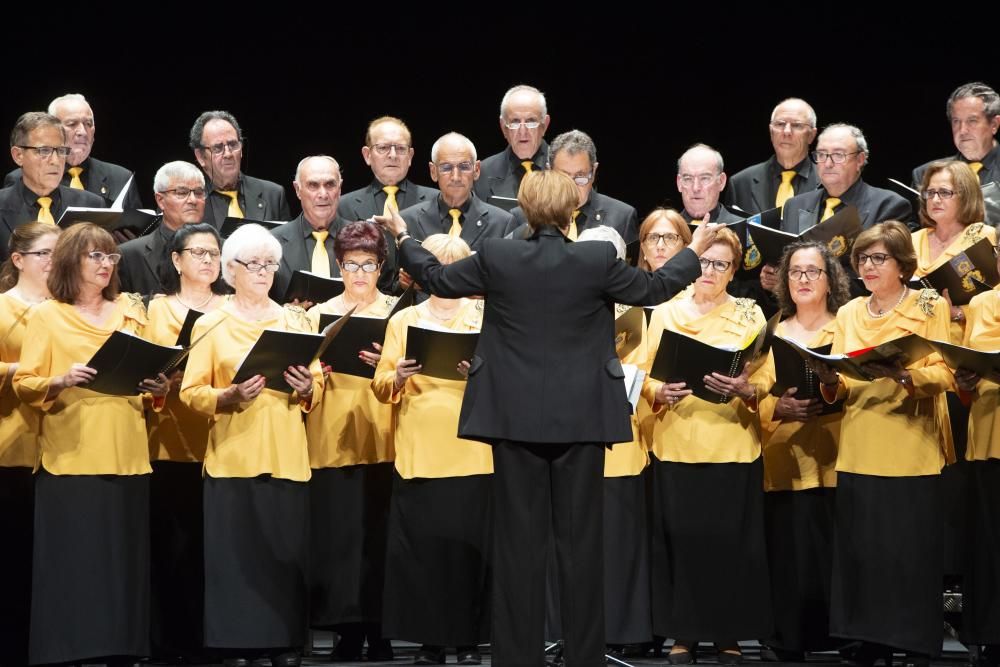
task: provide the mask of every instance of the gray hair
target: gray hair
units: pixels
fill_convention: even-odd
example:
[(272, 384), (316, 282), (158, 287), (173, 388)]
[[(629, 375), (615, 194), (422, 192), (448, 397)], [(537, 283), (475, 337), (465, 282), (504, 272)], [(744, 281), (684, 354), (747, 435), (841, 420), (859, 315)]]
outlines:
[(615, 248), (618, 259), (625, 260), (626, 256), (626, 244), (618, 231), (611, 227), (602, 225), (586, 229), (578, 235), (577, 242), (590, 241), (605, 241), (611, 243)]
[(21, 115), (18, 119), (10, 134), (10, 147), (25, 145), (31, 132), (42, 127), (55, 127), (59, 128), (63, 136), (63, 140), (65, 143), (65, 130), (60, 120), (55, 116), (45, 112), (35, 111), (37, 112), (27, 112)]
[(718, 170), (717, 174), (721, 174), (724, 170), (724, 163), (722, 155), (716, 150), (707, 144), (701, 143), (696, 143), (686, 150), (677, 161), (677, 171), (680, 172), (682, 160), (695, 150), (703, 149), (712, 153), (717, 163)]
[(339, 173), (341, 173), (341, 169), (337, 160), (330, 156), (321, 153), (320, 155), (308, 156), (302, 159), (297, 165), (295, 172), (294, 183), (300, 183), (300, 175), (303, 165), (309, 160), (315, 158), (320, 158), (328, 160), (332, 163)]
[(431, 161), (436, 164), (441, 143), (447, 140), (453, 139), (465, 142), (470, 152), (473, 161), (477, 161), (477, 154), (476, 149), (472, 141), (462, 134), (455, 132), (449, 132), (436, 140), (431, 148)]
[(233, 260), (257, 253), (273, 257), (274, 261), (280, 262), (282, 255), (282, 247), (279, 241), (261, 225), (250, 223), (241, 226), (234, 231), (223, 244), (221, 255), (221, 266), (223, 279), (231, 286), (235, 284), (229, 265)]
[(952, 92), (947, 102), (946, 109), (949, 120), (951, 119), (952, 111), (954, 103), (962, 99), (970, 97), (978, 97), (984, 102), (984, 112), (987, 118), (992, 118), (1000, 114), (1000, 96), (987, 84), (980, 82), (972, 82), (960, 86)]
[(153, 188), (154, 192), (161, 193), (165, 191), (175, 181), (198, 181), (203, 188), (205, 185), (205, 178), (203, 172), (193, 164), (185, 161), (172, 161), (161, 166), (157, 171), (154, 177)]
[(213, 120), (222, 120), (228, 122), (236, 131), (238, 140), (242, 143), (244, 139), (241, 128), (233, 115), (227, 111), (222, 110), (204, 111), (195, 121), (190, 131), (189, 138), (189, 147), (193, 150), (197, 150), (203, 148), (202, 141), (205, 125)]
[(503, 97), (500, 106), (500, 118), (505, 119), (507, 110), (511, 97), (517, 93), (526, 91), (536, 94), (539, 98), (542, 118), (547, 114), (547, 104), (544, 94), (538, 89), (532, 86), (523, 84), (519, 84), (509, 89)]
[(817, 125), (817, 116), (811, 105), (801, 98), (790, 97), (783, 100), (776, 105), (772, 111), (770, 119), (773, 123), (778, 108), (782, 105), (789, 102), (798, 102), (804, 105), (807, 109), (807, 115), (810, 126), (815, 129)]
[(820, 134), (817, 141), (822, 140), (823, 136), (832, 130), (841, 129), (847, 130), (856, 142), (859, 151), (864, 153), (867, 161), (870, 157), (867, 141), (861, 129), (855, 126), (843, 123), (834, 123), (825, 127)]
[(551, 141), (549, 148), (548, 157), (548, 161), (550, 168), (556, 154), (560, 151), (566, 151), (569, 155), (573, 155), (581, 153), (586, 153), (590, 161), (591, 166), (597, 163), (597, 158), (596, 147), (591, 137), (587, 134), (581, 131), (575, 129), (560, 134)]
[(49, 114), (54, 115), (56, 110), (60, 103), (70, 101), (81, 102), (90, 106), (84, 95), (77, 93), (68, 93), (53, 99), (48, 106), (47, 110)]

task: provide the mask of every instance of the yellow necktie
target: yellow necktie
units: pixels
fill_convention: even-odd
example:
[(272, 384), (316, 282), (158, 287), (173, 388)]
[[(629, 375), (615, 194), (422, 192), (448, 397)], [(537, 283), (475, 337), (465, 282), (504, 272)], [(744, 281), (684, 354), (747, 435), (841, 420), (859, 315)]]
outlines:
[(983, 162), (969, 162), (969, 166), (974, 172), (977, 176), (983, 167)]
[(572, 214), (571, 222), (567, 231), (566, 237), (575, 242), (578, 236), (578, 231), (577, 227), (576, 220), (580, 213), (580, 210), (574, 210)]
[(526, 173), (532, 173), (534, 165), (532, 161), (526, 160), (521, 162), (522, 165)]
[(398, 211), (398, 204), (396, 198), (396, 193), (400, 188), (397, 186), (385, 186), (381, 189), (386, 193), (387, 196), (383, 211), (383, 216), (390, 216), (390, 206)]
[(83, 172), (83, 168), (78, 166), (68, 168), (68, 173), (71, 175), (70, 188), (82, 190), (85, 189), (83, 184), (80, 178), (80, 174)]
[(795, 194), (792, 181), (796, 173), (794, 170), (786, 170), (781, 173), (782, 181), (778, 188), (775, 202), (775, 206), (779, 208), (783, 207), (784, 203)]
[(449, 210), (449, 214), (452, 218), (452, 224), (448, 232), (450, 236), (456, 237), (460, 236), (462, 228), (460, 222), (461, 210), (453, 208)]
[(819, 222), (822, 222), (830, 218), (834, 215), (834, 210), (837, 206), (841, 204), (841, 199), (834, 197), (828, 197), (826, 200), (826, 207), (822, 216)]
[(311, 235), (317, 241), (311, 259), (311, 272), (318, 275), (326, 277), (331, 277), (329, 258), (328, 252), (325, 247), (325, 241), (329, 234), (327, 231), (314, 231)]
[(230, 198), (230, 201), (228, 211), (228, 217), (241, 218), (241, 219), (245, 217), (243, 212), (240, 208), (238, 201), (238, 191), (234, 190), (230, 191), (216, 190), (218, 193)]
[(51, 212), (50, 207), (53, 200), (49, 197), (40, 197), (36, 200), (40, 207), (37, 218), (38, 221), (51, 224), (55, 224), (55, 221)]

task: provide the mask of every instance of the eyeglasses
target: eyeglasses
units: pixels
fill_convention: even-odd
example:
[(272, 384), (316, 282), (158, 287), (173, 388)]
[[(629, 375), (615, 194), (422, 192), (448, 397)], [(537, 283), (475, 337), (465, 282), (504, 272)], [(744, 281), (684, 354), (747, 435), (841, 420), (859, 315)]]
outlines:
[(32, 255), (37, 257), (42, 260), (50, 260), (52, 256), (53, 251), (50, 249), (44, 249), (46, 250), (34, 251), (26, 251), (16, 253), (23, 256), (28, 255)]
[(958, 193), (948, 189), (929, 189), (921, 192), (921, 197), (925, 200), (930, 200), (937, 196), (942, 200), (946, 200), (950, 199)]
[(242, 145), (242, 140), (231, 140), (226, 142), (214, 144), (210, 146), (201, 145), (202, 150), (210, 151), (214, 155), (222, 155), (228, 147), (230, 152), (234, 153), (241, 149)]
[(378, 143), (371, 146), (371, 149), (377, 154), (381, 156), (388, 156), (393, 149), (398, 154), (408, 153), (410, 147), (405, 144)]
[(774, 120), (769, 123), (771, 129), (777, 132), (783, 132), (786, 126), (790, 126), (792, 131), (796, 133), (799, 133), (807, 131), (813, 127), (810, 124), (806, 123), (790, 121)]
[(437, 165), (438, 171), (443, 174), (450, 174), (457, 168), (460, 173), (471, 173), (474, 168), (474, 163), (467, 161), (456, 164), (447, 163), (441, 163)]
[(253, 273), (258, 273), (262, 270), (265, 270), (269, 273), (276, 273), (279, 267), (279, 263), (275, 262), (270, 262), (262, 263), (254, 261), (250, 262), (246, 262), (233, 258), (235, 262), (245, 267), (248, 272)]
[(846, 162), (847, 158), (851, 156), (858, 155), (862, 151), (857, 151), (848, 153), (842, 152), (813, 151), (810, 155), (810, 157), (813, 162), (818, 164), (826, 162), (828, 159), (832, 160), (834, 164), (841, 164)]
[(871, 253), (873, 254), (858, 253), (857, 258), (857, 263), (858, 267), (863, 266), (869, 259), (874, 266), (882, 266), (891, 255), (883, 253)]
[(575, 183), (580, 186), (584, 186), (588, 184), (593, 178), (593, 172), (585, 174), (569, 175)]
[(682, 187), (690, 188), (696, 183), (702, 187), (706, 187), (710, 185), (718, 179), (718, 175), (703, 174), (696, 176), (684, 174), (686, 175), (680, 175), (679, 180)]
[(25, 150), (32, 150), (36, 152), (41, 159), (50, 158), (54, 152), (60, 157), (66, 157), (71, 153), (71, 148), (67, 146), (60, 146), (56, 147), (46, 146), (34, 146), (18, 145), (15, 147)]
[(825, 271), (822, 269), (811, 267), (806, 269), (790, 269), (788, 272), (789, 277), (793, 280), (801, 282), (804, 276), (809, 281), (813, 281), (818, 280)]
[(504, 125), (508, 130), (516, 131), (523, 127), (529, 130), (537, 129), (541, 125), (541, 121), (516, 121), (506, 122), (505, 120)]
[(698, 258), (703, 272), (707, 270), (711, 266), (716, 273), (723, 273), (727, 271), (733, 263), (732, 261), (717, 260), (713, 260), (702, 258)]
[(661, 241), (668, 247), (676, 245), (681, 241), (681, 237), (677, 233), (647, 233), (643, 239), (643, 244), (649, 247), (656, 247)]
[(169, 193), (179, 200), (184, 200), (192, 195), (197, 199), (204, 199), (206, 196), (206, 190), (203, 188), (198, 188), (192, 189), (184, 187), (176, 187), (178, 188), (167, 189), (160, 192), (165, 193)]
[(122, 255), (119, 253), (114, 253), (108, 254), (98, 251), (94, 251), (86, 254), (87, 257), (96, 264), (102, 264), (106, 259), (111, 265), (116, 265), (120, 260)]
[(219, 250), (199, 247), (181, 248), (181, 253), (186, 252), (190, 253), (191, 256), (202, 261), (207, 256), (210, 260), (215, 261), (220, 257), (221, 253)]
[(356, 273), (359, 269), (366, 273), (373, 273), (378, 270), (379, 265), (373, 262), (366, 262), (361, 264), (351, 261), (347, 261), (340, 265), (344, 271), (351, 273)]

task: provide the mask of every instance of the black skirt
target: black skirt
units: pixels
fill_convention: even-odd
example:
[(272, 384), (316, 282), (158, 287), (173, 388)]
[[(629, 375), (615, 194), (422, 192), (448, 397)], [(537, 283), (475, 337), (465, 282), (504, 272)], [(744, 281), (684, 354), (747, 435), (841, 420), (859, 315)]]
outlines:
[(492, 474), (435, 479), (403, 479), (396, 473), (393, 487), (386, 560), (383, 635), (424, 644), (462, 646), (488, 642), (490, 627), (490, 558), (492, 523)]
[(954, 393), (947, 393), (949, 416), (957, 461), (953, 464), (945, 467), (941, 473), (942, 497), (944, 510), (942, 514), (944, 558), (942, 572), (952, 580), (961, 580), (970, 555), (968, 547), (970, 543), (968, 503), (970, 488), (970, 463), (965, 460), (969, 414), (969, 410)]
[(53, 475), (41, 469), (35, 480), (34, 544), (30, 644), (31, 664), (81, 661), (102, 656), (144, 656), (149, 654), (149, 476), (75, 475)]
[(961, 636), (965, 644), (1000, 644), (1000, 478), (1000, 460), (991, 459), (986, 461), (974, 461), (966, 463), (970, 471), (970, 501), (969, 512), (971, 533), (974, 537), (973, 548), (969, 549), (963, 591), (963, 624)]
[(942, 603), (941, 484), (939, 475), (911, 477), (884, 477), (839, 472), (836, 507), (836, 525), (831, 600), (830, 635), (853, 640), (861, 640), (928, 655), (938, 655), (942, 647), (943, 608)]
[(34, 482), (31, 468), (21, 467), (0, 467), (0, 540), (4, 546), (0, 550), (0, 572), (4, 573), (5, 578), (0, 595), (0, 665), (22, 665), (28, 663), (28, 641), (31, 597), (32, 547), (34, 495)]
[(774, 633), (768, 640), (768, 645), (791, 651), (826, 651), (844, 642), (829, 637), (829, 613), (834, 541), (835, 488), (815, 488), (806, 490), (769, 492), (765, 494), (765, 520), (774, 622)]
[(752, 463), (719, 463), (689, 464), (657, 461), (653, 458), (655, 499), (652, 533), (652, 581), (653, 630), (657, 635), (692, 640), (725, 642), (770, 636), (772, 629), (769, 580), (764, 531), (762, 463), (760, 457)]
[(302, 646), (305, 640), (307, 599), (309, 508), (307, 484), (262, 475), (254, 478), (204, 478), (205, 645), (214, 648), (245, 649), (264, 649)]
[(360, 622), (381, 623), (387, 527), (394, 469), (393, 462), (332, 468), (315, 469), (309, 487), (312, 525), (310, 543), (311, 558), (310, 623), (313, 627), (328, 627), (339, 624)]
[(151, 619), (151, 640), (154, 654), (165, 656), (192, 652), (203, 647), (204, 589), (204, 560), (202, 480), (202, 464), (197, 462), (154, 461), (150, 485), (151, 585), (152, 598)]

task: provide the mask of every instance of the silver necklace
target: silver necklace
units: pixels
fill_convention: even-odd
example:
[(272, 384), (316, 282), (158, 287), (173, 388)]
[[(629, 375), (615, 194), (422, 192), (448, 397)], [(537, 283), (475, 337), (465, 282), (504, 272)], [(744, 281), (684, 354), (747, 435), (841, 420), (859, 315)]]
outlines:
[(204, 301), (197, 305), (193, 306), (187, 304), (180, 298), (180, 294), (178, 291), (174, 296), (178, 303), (188, 309), (197, 311), (209, 303), (215, 295), (210, 292), (208, 297)]
[(885, 311), (880, 308), (877, 314), (872, 311), (872, 300), (874, 296), (869, 297), (866, 305), (870, 316), (874, 318), (881, 318), (886, 316), (890, 312), (900, 305), (900, 304), (908, 293), (908, 288), (904, 287), (899, 298), (892, 308), (887, 311)]

